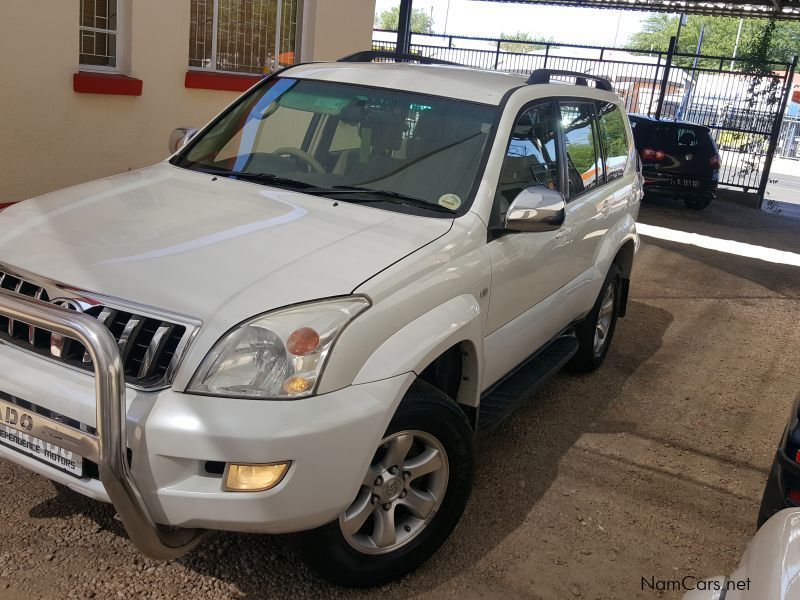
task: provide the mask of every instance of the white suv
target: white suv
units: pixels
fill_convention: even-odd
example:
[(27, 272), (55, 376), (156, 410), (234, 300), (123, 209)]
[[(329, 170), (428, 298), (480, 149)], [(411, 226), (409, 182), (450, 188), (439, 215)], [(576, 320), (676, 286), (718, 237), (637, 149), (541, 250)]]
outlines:
[(166, 163), (51, 193), (6, 209), (0, 216), (0, 456), (95, 499), (113, 503), (133, 542), (148, 556), (169, 559), (193, 548), (207, 529), (265, 533), (298, 532), (305, 557), (319, 574), (341, 585), (369, 586), (391, 580), (417, 567), (445, 541), (465, 508), (474, 477), (476, 433), (496, 426), (541, 383), (566, 364), (578, 371), (595, 370), (606, 357), (618, 316), (623, 316), (637, 238), (635, 227), (642, 187), (625, 108), (607, 80), (575, 73), (536, 71), (529, 77), (440, 64), (372, 63), (381, 53), (366, 52), (332, 63), (293, 66), (260, 82), (199, 132), (173, 136), (185, 144)]

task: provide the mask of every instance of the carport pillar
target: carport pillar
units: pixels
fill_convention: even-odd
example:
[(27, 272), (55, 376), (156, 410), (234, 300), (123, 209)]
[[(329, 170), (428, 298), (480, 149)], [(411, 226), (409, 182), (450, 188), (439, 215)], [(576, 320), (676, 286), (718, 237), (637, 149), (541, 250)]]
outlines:
[(406, 54), (410, 53), (411, 33), (412, 11), (412, 6), (413, 0), (401, 0), (400, 3), (398, 29), (397, 33), (396, 50), (397, 53)]
[(758, 209), (762, 208), (764, 201), (774, 155), (779, 140), (781, 127), (789, 98), (792, 96), (794, 75), (798, 62), (798, 56), (795, 54), (790, 68), (786, 75), (784, 86), (784, 92), (779, 106), (779, 110), (775, 118), (770, 135), (769, 142), (757, 195), (758, 197)]

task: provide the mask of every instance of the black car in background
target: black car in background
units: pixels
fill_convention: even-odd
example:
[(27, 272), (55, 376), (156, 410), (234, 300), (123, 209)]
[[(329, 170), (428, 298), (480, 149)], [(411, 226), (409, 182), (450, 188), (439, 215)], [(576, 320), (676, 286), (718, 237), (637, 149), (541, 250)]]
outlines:
[(638, 115), (629, 115), (631, 126), (633, 130), (635, 144), (641, 160), (645, 195), (659, 195), (682, 199), (686, 207), (698, 210), (706, 208), (716, 195), (721, 160), (709, 129), (703, 126), (677, 121), (661, 121)]
[(764, 491), (758, 518), (758, 527), (762, 526), (774, 513), (789, 507), (800, 507), (800, 395), (793, 406), (786, 428), (781, 437)]

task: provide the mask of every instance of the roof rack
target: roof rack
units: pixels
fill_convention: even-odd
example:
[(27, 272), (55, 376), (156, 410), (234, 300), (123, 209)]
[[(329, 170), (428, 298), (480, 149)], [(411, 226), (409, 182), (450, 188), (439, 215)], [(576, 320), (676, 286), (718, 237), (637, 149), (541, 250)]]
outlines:
[(421, 64), (437, 64), (461, 66), (456, 63), (444, 60), (418, 55), (386, 51), (368, 50), (352, 53), (341, 58), (336, 62), (371, 62), (377, 58), (393, 59), (396, 61), (413, 62), (417, 62)]
[(552, 76), (559, 76), (574, 77), (576, 81), (576, 85), (588, 86), (587, 80), (594, 80), (596, 88), (607, 91), (613, 91), (612, 83), (606, 78), (568, 70), (544, 69), (537, 69), (532, 72), (527, 82), (529, 84), (539, 84), (550, 83)]

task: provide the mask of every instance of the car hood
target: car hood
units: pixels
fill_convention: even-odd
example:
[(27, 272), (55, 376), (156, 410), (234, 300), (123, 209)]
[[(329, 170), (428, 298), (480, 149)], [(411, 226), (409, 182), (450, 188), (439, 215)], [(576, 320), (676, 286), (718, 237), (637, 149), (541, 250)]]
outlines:
[(69, 188), (20, 203), (0, 213), (0, 263), (88, 291), (111, 296), (203, 320), (214, 320), (218, 331), (272, 308), (324, 297), (348, 294), (373, 275), (448, 232), (453, 219), (421, 217), (345, 203), (335, 203), (329, 199), (188, 171), (165, 164)]

